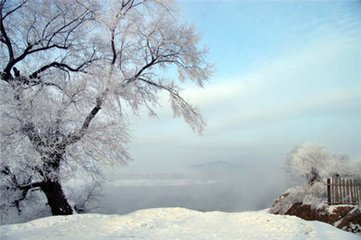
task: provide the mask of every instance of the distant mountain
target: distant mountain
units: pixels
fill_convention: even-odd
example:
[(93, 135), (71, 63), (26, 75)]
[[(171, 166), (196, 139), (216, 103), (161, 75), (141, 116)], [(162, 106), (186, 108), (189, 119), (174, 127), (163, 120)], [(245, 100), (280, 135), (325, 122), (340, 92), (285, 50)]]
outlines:
[(243, 171), (244, 173), (244, 168), (240, 165), (233, 163), (232, 163), (225, 161), (215, 161), (211, 162), (208, 162), (199, 164), (191, 165), (188, 167), (194, 174), (198, 174), (203, 176), (212, 177), (234, 177), (240, 175)]

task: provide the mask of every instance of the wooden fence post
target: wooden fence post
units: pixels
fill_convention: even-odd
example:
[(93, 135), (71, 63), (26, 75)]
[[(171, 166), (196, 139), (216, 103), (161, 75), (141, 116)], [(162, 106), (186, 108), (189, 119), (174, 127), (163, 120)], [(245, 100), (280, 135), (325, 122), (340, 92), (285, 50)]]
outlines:
[(346, 190), (345, 193), (345, 198), (344, 202), (347, 203), (348, 203), (350, 198), (349, 199), (350, 193), (350, 184), (349, 179), (345, 179), (346, 182), (345, 183)]
[(331, 196), (331, 182), (330, 178), (327, 178), (327, 186), (328, 200), (328, 204), (331, 205), (332, 205)]
[(356, 188), (355, 190), (356, 200), (356, 204), (359, 203), (360, 205), (361, 201), (361, 183), (360, 181), (356, 181), (355, 188)]

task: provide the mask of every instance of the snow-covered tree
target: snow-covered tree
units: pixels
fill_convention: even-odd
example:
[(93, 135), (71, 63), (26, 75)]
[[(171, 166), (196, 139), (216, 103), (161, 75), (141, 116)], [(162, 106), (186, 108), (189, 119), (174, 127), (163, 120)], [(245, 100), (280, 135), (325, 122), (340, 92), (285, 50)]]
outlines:
[(296, 176), (304, 177), (308, 182), (311, 185), (316, 181), (320, 180), (320, 175), (322, 170), (325, 169), (327, 160), (329, 159), (329, 154), (322, 145), (307, 143), (300, 146), (295, 147), (288, 155), (286, 162), (286, 166), (290, 173)]
[(8, 196), (1, 206), (18, 206), (34, 189), (43, 192), (53, 215), (71, 214), (74, 210), (63, 192), (62, 181), (67, 178), (75, 177), (79, 169), (93, 175), (100, 175), (103, 164), (126, 163), (130, 159), (127, 153), (126, 145), (128, 141), (127, 112), (137, 111), (141, 108), (147, 109), (150, 115), (156, 115), (155, 109), (158, 104), (158, 92), (169, 92), (171, 105), (175, 116), (181, 117), (197, 132), (201, 132), (205, 124), (197, 108), (193, 106), (181, 96), (179, 84), (189, 79), (201, 87), (210, 74), (211, 68), (205, 60), (206, 50), (198, 47), (199, 38), (193, 28), (178, 21), (178, 13), (173, 2), (168, 0), (111, 0), (107, 1), (87, 0), (54, 0), (45, 2), (41, 0), (0, 0), (0, 73), (1, 77), (0, 88), (1, 123), (0, 130), (1, 160), (0, 167), (2, 196)]
[(356, 171), (361, 173), (361, 169), (356, 170), (359, 164), (357, 160), (351, 161), (349, 156), (345, 154), (333, 154), (328, 151), (324, 146), (314, 143), (305, 143), (305, 144), (295, 147), (288, 155), (286, 159), (286, 168), (292, 175), (305, 178), (310, 186), (315, 182), (319, 181), (326, 177), (344, 176), (348, 177), (352, 176), (356, 177), (357, 175)]
[(350, 160), (350, 166), (349, 164), (350, 168), (349, 166), (350, 171), (347, 172), (350, 172), (351, 177), (361, 180), (361, 157), (360, 157)]

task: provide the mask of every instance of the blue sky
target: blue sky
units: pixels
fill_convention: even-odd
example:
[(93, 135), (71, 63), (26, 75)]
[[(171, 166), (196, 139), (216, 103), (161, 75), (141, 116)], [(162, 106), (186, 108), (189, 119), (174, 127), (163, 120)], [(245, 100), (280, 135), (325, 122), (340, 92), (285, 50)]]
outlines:
[(227, 161), (250, 167), (264, 166), (278, 168), (282, 167), (286, 155), (294, 146), (307, 142), (316, 142), (324, 145), (332, 151), (345, 153), (355, 157), (361, 155), (361, 1), (238, 1), (178, 0), (183, 20), (194, 25), (202, 37), (202, 46), (207, 46), (210, 50), (208, 60), (215, 65), (215, 73), (203, 90), (188, 84), (184, 91), (185, 96), (194, 103), (199, 106), (208, 124), (203, 136), (196, 135), (182, 120), (173, 118), (169, 105), (164, 101), (163, 107), (159, 110), (159, 119), (149, 119), (145, 113), (130, 125), (133, 139), (129, 150), (135, 161), (130, 164), (130, 169), (137, 171), (155, 171), (162, 172), (177, 171), (191, 164), (218, 161)]

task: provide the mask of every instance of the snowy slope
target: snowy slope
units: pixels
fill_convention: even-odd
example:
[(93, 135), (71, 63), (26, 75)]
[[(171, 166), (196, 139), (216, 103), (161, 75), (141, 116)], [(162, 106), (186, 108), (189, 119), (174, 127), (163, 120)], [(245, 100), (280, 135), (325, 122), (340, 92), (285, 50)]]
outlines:
[(145, 239), (149, 240), (176, 239), (193, 240), (198, 239), (210, 240), (214, 239), (233, 240), (237, 239), (250, 240), (276, 239), (281, 240), (319, 240), (361, 240), (360, 236), (345, 232), (323, 223), (317, 222), (308, 222), (298, 218), (290, 216), (271, 215), (265, 212), (250, 212), (236, 213), (208, 212), (204, 213), (180, 208), (163, 208), (138, 211), (127, 215), (106, 215), (92, 214), (50, 217), (36, 220), (23, 224), (5, 225), (0, 227), (0, 235), (2, 240), (11, 239), (17, 240), (26, 239), (30, 240), (49, 239), (55, 240), (60, 239), (74, 240), (87, 239)]

